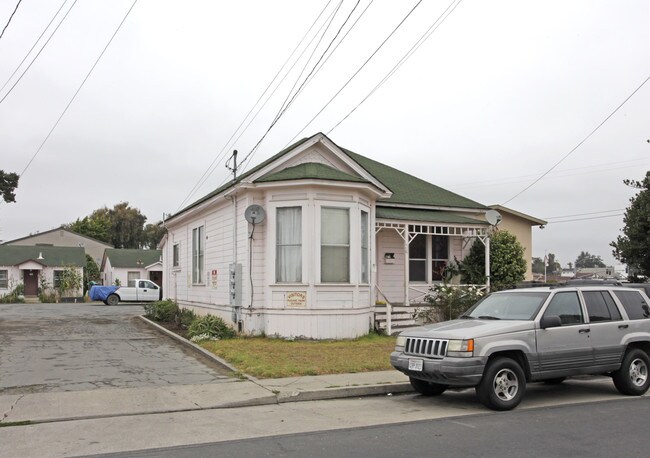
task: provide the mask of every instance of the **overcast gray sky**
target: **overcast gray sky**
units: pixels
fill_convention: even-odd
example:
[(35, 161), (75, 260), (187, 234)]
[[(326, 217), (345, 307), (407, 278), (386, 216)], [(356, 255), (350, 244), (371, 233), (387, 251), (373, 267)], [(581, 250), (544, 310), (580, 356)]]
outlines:
[[(610, 119), (550, 174), (513, 200), (508, 201), (566, 155), (650, 76), (650, 3), (646, 0), (462, 1), (395, 74), (342, 123), (330, 132), (390, 71), (453, 1), (423, 0), (403, 24), (350, 83), (304, 131), (300, 131), (364, 63), (418, 1), (361, 0), (335, 44), (368, 6), (365, 13), (266, 137), (252, 158), (252, 166), (282, 149), (291, 139), (323, 131), (340, 145), (485, 204), (503, 204), (518, 211), (551, 221), (545, 229), (533, 229), (534, 257), (551, 251), (564, 266), (584, 250), (602, 257), (609, 264), (615, 264), (609, 244), (621, 232), (623, 211), (636, 191), (622, 184), (623, 178), (642, 179), (650, 166), (650, 83), (646, 84)], [(90, 214), (94, 209), (127, 200), (155, 223), (166, 213), (174, 213), (225, 145), (246, 155), (267, 130), (310, 55), (318, 37), (290, 72), (289, 67), (329, 15), (342, 3), (303, 76), (307, 74), (358, 0), (264, 1), (139, 0), (55, 130), (21, 178), (14, 204), (0, 204), (0, 240), (7, 240), (50, 229)], [(10, 80), (0, 94), (2, 100), (71, 6), (68, 16), (24, 76), (0, 104), (0, 169), (21, 173), (33, 157), (130, 8), (133, 0), (23, 0), (0, 42), (0, 87)], [(326, 4), (325, 13), (281, 75), (288, 74), (256, 118), (233, 146), (227, 142)], [(221, 160), (192, 199), (201, 197), (225, 181), (228, 173)], [(63, 9), (12, 79), (8, 79), (63, 3)], [(0, 0), (0, 27), (4, 27), (18, 0)]]

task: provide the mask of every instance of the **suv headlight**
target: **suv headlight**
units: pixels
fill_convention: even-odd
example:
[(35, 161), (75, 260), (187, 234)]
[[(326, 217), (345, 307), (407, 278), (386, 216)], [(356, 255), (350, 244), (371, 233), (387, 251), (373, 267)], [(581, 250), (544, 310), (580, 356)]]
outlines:
[(472, 357), (474, 349), (474, 339), (469, 339), (465, 340), (449, 340), (447, 350), (447, 356), (454, 357)]
[(404, 336), (398, 336), (396, 340), (396, 347), (403, 347), (407, 344), (406, 343), (407, 338)]

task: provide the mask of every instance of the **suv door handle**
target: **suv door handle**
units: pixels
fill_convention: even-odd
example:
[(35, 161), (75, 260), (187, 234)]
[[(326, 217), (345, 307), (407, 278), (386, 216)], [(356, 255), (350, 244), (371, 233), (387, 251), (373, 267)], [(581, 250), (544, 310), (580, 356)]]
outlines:
[(581, 329), (580, 328), (579, 333), (586, 333), (590, 332), (590, 329), (588, 328), (586, 329)]
[(618, 328), (621, 329), (626, 329), (630, 326), (626, 324), (622, 325), (619, 325)]

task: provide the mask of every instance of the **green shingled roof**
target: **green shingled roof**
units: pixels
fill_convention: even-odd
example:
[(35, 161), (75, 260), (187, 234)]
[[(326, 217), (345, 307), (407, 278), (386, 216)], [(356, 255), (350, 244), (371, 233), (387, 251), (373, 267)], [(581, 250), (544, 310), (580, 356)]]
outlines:
[(381, 201), (399, 204), (442, 206), (481, 209), (488, 209), (488, 207), (406, 173), (343, 148), (341, 148), (344, 152), (373, 176), (389, 188), (393, 194), (390, 198)]
[[(440, 206), (462, 208), (469, 208), (487, 210), (488, 207), (432, 184), (394, 168), (340, 147), (342, 151), (390, 190), (393, 194), (390, 198), (382, 201), (398, 204)], [(301, 139), (243, 174), (200, 199), (189, 205), (171, 217), (172, 218), (227, 190), (239, 182), (283, 156), (295, 148), (315, 137), (318, 133), (310, 137)]]
[[(85, 249), (81, 247), (65, 247), (41, 246), (1, 245), (0, 248), (0, 266), (14, 266), (22, 263), (26, 261), (33, 260), (43, 265), (50, 267), (72, 266), (83, 267), (86, 265)], [(43, 259), (36, 259), (41, 255)]]
[(360, 177), (351, 175), (324, 164), (318, 163), (305, 163), (290, 167), (275, 173), (266, 175), (254, 182), (265, 182), (284, 181), (304, 179), (318, 179), (334, 181), (355, 182), (369, 182)]
[(432, 210), (410, 209), (386, 207), (376, 207), (376, 219), (386, 219), (410, 221), (435, 222), (480, 225), (488, 225), (487, 222), (460, 215), (453, 212), (448, 212)]
[(105, 249), (105, 255), (110, 261), (112, 267), (125, 268), (133, 267), (134, 268), (143, 268), (160, 261), (162, 252), (161, 250), (120, 249)]

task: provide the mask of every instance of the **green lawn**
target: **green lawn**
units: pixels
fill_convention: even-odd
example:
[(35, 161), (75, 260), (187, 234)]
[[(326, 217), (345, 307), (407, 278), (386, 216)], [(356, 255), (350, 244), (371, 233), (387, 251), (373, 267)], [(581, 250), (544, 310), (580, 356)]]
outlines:
[(200, 345), (207, 350), (224, 359), (244, 373), (259, 378), (274, 378), (309, 375), (317, 375), (387, 370), (391, 369), (389, 357), (395, 346), (395, 337), (371, 334), (358, 339), (335, 341), (317, 341), (301, 340), (289, 341), (277, 338), (251, 337), (228, 339), (217, 341), (204, 341)]

